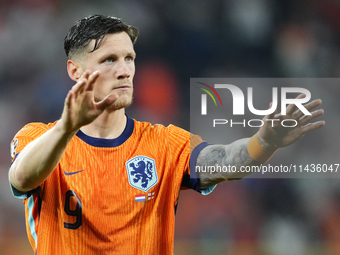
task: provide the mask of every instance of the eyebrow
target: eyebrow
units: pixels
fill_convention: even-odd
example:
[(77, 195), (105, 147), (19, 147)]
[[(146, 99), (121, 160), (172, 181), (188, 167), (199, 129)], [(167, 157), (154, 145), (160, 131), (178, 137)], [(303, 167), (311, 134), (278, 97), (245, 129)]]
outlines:
[[(119, 54), (113, 53), (112, 53), (108, 52), (110, 53), (105, 53), (99, 56), (99, 59), (104, 59), (108, 57), (116, 57), (117, 59), (118, 55)], [(125, 52), (127, 53), (123, 54), (127, 56), (130, 55), (134, 57), (136, 57), (136, 55), (135, 51), (128, 51), (130, 52)]]

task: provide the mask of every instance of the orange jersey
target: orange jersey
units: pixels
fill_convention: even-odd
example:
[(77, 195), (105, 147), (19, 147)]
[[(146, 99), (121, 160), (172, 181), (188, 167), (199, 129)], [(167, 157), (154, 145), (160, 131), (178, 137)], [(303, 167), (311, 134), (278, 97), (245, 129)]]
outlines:
[[(181, 186), (185, 186), (198, 190), (197, 179), (190, 178), (189, 164), (195, 164), (198, 153), (206, 144), (197, 136), (192, 135), (188, 132), (173, 125), (166, 127), (143, 122), (138, 122), (128, 117), (127, 125), (121, 136), (115, 139), (103, 139), (90, 137), (80, 131), (71, 140), (61, 160), (56, 168), (46, 180), (37, 188), (29, 192), (21, 192), (12, 187), (15, 196), (24, 199), (27, 231), (29, 239), (35, 254), (75, 255), (80, 254), (92, 255), (105, 254), (173, 254), (175, 210)], [(14, 160), (26, 145), (54, 126), (57, 122), (47, 125), (40, 123), (29, 124), (19, 131), (12, 142), (12, 156)], [(190, 144), (193, 150), (191, 155)]]

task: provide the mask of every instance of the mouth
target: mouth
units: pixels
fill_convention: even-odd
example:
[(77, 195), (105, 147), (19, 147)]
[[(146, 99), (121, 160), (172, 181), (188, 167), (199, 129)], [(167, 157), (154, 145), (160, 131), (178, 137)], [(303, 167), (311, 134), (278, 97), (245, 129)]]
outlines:
[(124, 85), (114, 88), (114, 90), (126, 90), (130, 89), (130, 86), (126, 85)]

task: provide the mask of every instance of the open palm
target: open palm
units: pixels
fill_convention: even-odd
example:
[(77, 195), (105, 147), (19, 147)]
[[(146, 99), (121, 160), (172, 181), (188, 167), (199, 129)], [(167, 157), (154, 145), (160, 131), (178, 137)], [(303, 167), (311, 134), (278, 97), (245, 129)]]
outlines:
[[(305, 115), (294, 105), (289, 105), (286, 111), (286, 115), (281, 115), (274, 112), (264, 117), (264, 125), (260, 128), (259, 133), (259, 142), (269, 149), (276, 149), (281, 147), (285, 147), (297, 141), (302, 138), (305, 134), (309, 132), (317, 129), (325, 125), (325, 121), (319, 121), (311, 124), (311, 121), (325, 113), (322, 109), (314, 110), (317, 107), (321, 105), (322, 101), (318, 99), (306, 104), (305, 107), (312, 115)], [(296, 98), (302, 98), (306, 95), (302, 94)], [(281, 124), (284, 119), (284, 126)]]
[(63, 123), (64, 129), (66, 131), (75, 131), (79, 129), (79, 128), (92, 122), (108, 107), (114, 103), (119, 96), (115, 93), (110, 94), (103, 99), (102, 101), (98, 102), (94, 102), (94, 85), (100, 74), (99, 71), (95, 71), (91, 75), (89, 71), (85, 71), (76, 84), (72, 88), (69, 92), (65, 100), (64, 108), (61, 119)]

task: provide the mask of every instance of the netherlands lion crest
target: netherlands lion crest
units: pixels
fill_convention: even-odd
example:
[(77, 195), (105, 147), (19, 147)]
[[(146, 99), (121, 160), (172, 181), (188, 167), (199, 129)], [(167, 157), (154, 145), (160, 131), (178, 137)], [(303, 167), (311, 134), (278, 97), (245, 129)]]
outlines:
[(18, 145), (18, 139), (16, 138), (14, 138), (11, 143), (11, 154), (12, 160), (16, 154), (16, 150)]
[(143, 191), (146, 192), (158, 182), (157, 170), (156, 169), (155, 160), (151, 158), (144, 156), (136, 156), (125, 163), (128, 175), (129, 184), (133, 187)]

